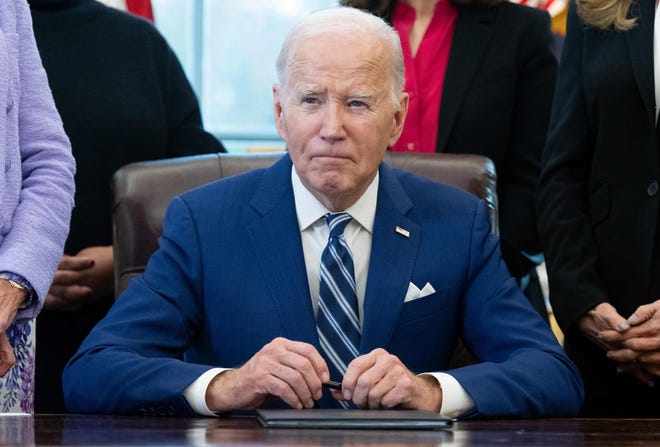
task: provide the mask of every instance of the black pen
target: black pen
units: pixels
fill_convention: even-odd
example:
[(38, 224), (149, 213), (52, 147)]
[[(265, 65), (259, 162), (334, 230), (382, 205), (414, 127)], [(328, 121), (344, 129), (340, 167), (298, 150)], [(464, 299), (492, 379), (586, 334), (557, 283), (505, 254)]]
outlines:
[(322, 384), (325, 387), (332, 389), (341, 390), (342, 386), (340, 382), (330, 380)]

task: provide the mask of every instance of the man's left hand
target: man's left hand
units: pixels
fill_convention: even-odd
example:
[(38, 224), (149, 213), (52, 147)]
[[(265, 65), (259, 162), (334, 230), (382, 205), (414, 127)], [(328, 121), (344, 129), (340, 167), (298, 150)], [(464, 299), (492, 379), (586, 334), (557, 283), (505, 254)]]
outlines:
[(439, 412), (442, 404), (442, 391), (440, 385), (434, 377), (425, 375), (417, 376), (407, 369), (399, 358), (382, 349), (378, 348), (365, 355), (356, 358), (349, 365), (342, 381), (342, 390), (332, 390), (333, 396), (340, 400), (350, 400), (360, 407), (372, 409), (396, 408), (427, 410)]

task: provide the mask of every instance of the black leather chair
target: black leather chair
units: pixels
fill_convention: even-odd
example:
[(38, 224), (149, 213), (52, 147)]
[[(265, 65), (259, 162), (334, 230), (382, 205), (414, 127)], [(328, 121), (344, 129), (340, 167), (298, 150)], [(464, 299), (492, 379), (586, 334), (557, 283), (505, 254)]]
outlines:
[[(150, 256), (157, 248), (157, 239), (162, 232), (162, 223), (167, 206), (173, 197), (193, 188), (215, 180), (257, 168), (271, 166), (283, 153), (249, 154), (231, 154), (219, 153), (129, 164), (118, 170), (113, 177), (114, 205), (113, 212), (113, 229), (115, 272), (115, 297), (119, 296), (132, 278), (142, 273)], [(448, 154), (426, 154), (386, 152), (385, 162), (390, 166), (425, 176), (435, 181), (451, 185), (468, 191), (485, 200), (488, 206), (494, 233), (498, 231), (497, 212), (496, 177), (494, 165), (488, 158), (476, 155)]]

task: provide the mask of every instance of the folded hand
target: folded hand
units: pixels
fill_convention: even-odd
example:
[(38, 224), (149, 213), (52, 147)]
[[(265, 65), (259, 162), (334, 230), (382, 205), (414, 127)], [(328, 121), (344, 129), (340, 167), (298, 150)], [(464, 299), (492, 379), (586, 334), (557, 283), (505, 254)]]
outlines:
[(360, 407), (372, 409), (387, 408), (398, 408), (427, 410), (439, 412), (442, 402), (442, 391), (438, 382), (434, 377), (426, 375), (417, 376), (405, 367), (398, 357), (389, 353), (385, 349), (378, 348), (365, 355), (356, 358), (350, 363), (342, 382), (342, 390), (333, 390), (332, 395), (338, 399), (350, 400)]
[(329, 379), (329, 371), (323, 358), (312, 345), (283, 338), (277, 338), (266, 345), (240, 368), (223, 372), (214, 378), (207, 388), (206, 399), (208, 407), (213, 411), (226, 411), (234, 409), (251, 409), (259, 407), (268, 397), (278, 397), (294, 408), (312, 408), (315, 401), (322, 397), (322, 383)]

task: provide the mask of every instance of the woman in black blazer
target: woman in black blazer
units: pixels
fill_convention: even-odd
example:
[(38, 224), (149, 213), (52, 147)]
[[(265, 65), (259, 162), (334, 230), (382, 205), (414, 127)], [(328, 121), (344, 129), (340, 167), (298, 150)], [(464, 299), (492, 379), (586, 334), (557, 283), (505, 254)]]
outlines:
[[(401, 0), (415, 8), (420, 17), (419, 6), (432, 7), (441, 1), (450, 1), (457, 12), (444, 79), (437, 125), (436, 152), (483, 154), (494, 161), (498, 177), (499, 216), (502, 254), (513, 276), (517, 278), (539, 312), (547, 319), (544, 301), (536, 280), (535, 287), (526, 288), (530, 275), (535, 278), (535, 264), (539, 262), (541, 249), (537, 231), (535, 192), (554, 90), (557, 65), (549, 15), (544, 11), (499, 0), (439, 0), (417, 1)], [(368, 10), (391, 21), (397, 0), (343, 0), (342, 4)]]
[(658, 85), (654, 86), (654, 0), (619, 1), (602, 10), (603, 0), (581, 0), (570, 5), (567, 31), (547, 145), (544, 152), (538, 197), (540, 230), (547, 262), (552, 304), (559, 323), (565, 333), (566, 350), (581, 370), (585, 379), (586, 397), (583, 414), (587, 416), (660, 417), (660, 396), (657, 378), (660, 373), (660, 312), (655, 317), (655, 310), (660, 308), (660, 242), (658, 224), (660, 167), (656, 109)]

